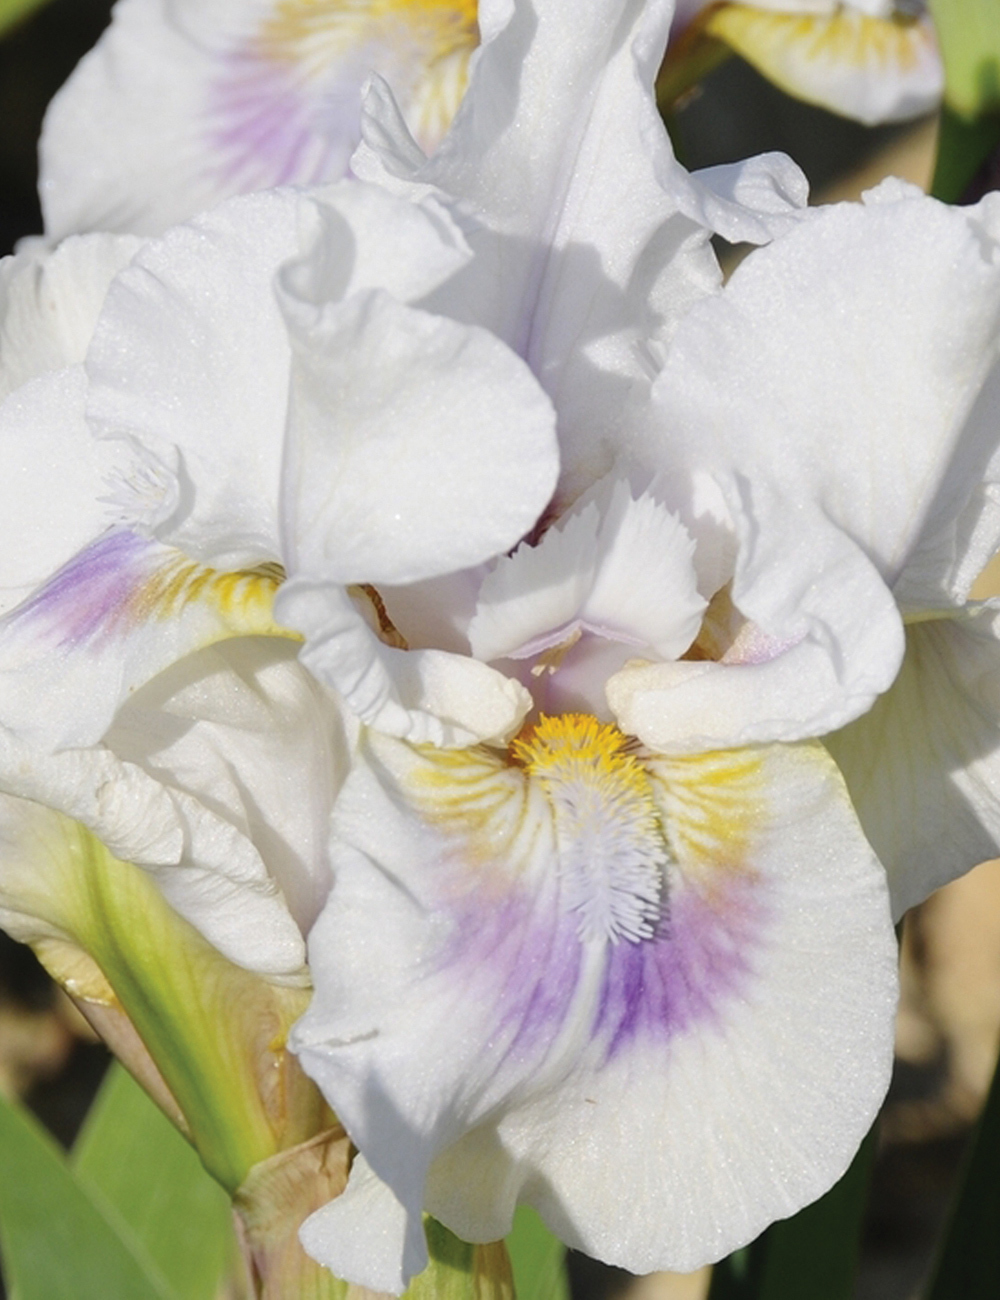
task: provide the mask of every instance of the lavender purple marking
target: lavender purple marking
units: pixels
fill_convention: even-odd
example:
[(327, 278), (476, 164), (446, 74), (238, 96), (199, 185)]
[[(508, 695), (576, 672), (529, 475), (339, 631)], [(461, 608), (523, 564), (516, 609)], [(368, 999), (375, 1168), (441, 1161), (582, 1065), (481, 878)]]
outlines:
[[(606, 1064), (640, 1038), (663, 1041), (695, 1024), (717, 1020), (725, 1003), (742, 993), (753, 974), (753, 952), (763, 942), (768, 910), (760, 895), (761, 885), (751, 876), (734, 874), (717, 883), (711, 903), (689, 882), (677, 883), (658, 933), (647, 941), (607, 943), (605, 972), (593, 1018), (591, 1039), (603, 1043)], [(455, 937), (440, 957), (440, 966), (468, 983), (470, 994), (497, 1008), (496, 1035), (509, 1040), (503, 1056), (530, 1060), (543, 1054), (560, 1033), (578, 993), (584, 954), (576, 915), (560, 907), (558, 883), (553, 876), (546, 897), (533, 896), (526, 887), (516, 887), (501, 900), (487, 906), (475, 885), (457, 908)], [(490, 986), (480, 994), (475, 988), (485, 980)]]
[(225, 160), (216, 168), (216, 177), (241, 191), (295, 182), (312, 183), (339, 178), (346, 170), (349, 157), (360, 138), (360, 81), (327, 87), (321, 96), (305, 91), (301, 71), (266, 58), (252, 47), (234, 53), (227, 61), (227, 68), (211, 89), (208, 108), (210, 145)]
[(489, 980), (488, 1003), (500, 1009), (495, 1032), (509, 1041), (503, 1057), (531, 1058), (543, 1053), (559, 1032), (568, 1015), (579, 984), (582, 955), (575, 919), (560, 911), (555, 889), (543, 901), (523, 888), (515, 887), (500, 904), (484, 908), (481, 896), (471, 895), (457, 917), (456, 938), (443, 955), (442, 964), (472, 984), (485, 978)]
[(719, 889), (719, 897), (710, 904), (692, 885), (683, 882), (670, 899), (669, 912), (657, 936), (638, 943), (620, 942), (608, 948), (608, 961), (594, 1025), (594, 1037), (606, 1039), (606, 1061), (610, 1061), (640, 1037), (664, 1040), (700, 1022), (713, 1021), (726, 1001), (739, 994), (752, 974), (752, 953), (762, 940), (767, 911), (759, 895), (760, 885), (751, 878), (732, 876)]
[(138, 564), (149, 552), (152, 543), (134, 533), (122, 530), (108, 533), (74, 557), (39, 591), (9, 615), (8, 626), (39, 622), (44, 631), (56, 634), (59, 648), (73, 648), (113, 629), (126, 614), (136, 589), (148, 574)]

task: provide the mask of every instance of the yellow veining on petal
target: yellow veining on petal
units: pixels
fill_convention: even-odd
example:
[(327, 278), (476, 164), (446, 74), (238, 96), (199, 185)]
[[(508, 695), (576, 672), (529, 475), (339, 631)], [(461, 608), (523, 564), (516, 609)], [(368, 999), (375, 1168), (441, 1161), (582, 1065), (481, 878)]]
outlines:
[(164, 621), (177, 618), (185, 609), (197, 603), (208, 606), (243, 632), (261, 635), (279, 635), (301, 640), (299, 635), (281, 627), (273, 619), (273, 600), (282, 578), (272, 571), (262, 570), (222, 572), (179, 555), (159, 567), (135, 587), (122, 611), (129, 623), (135, 625), (154, 619)]
[(634, 942), (653, 936), (664, 912), (667, 878), (674, 862), (710, 901), (736, 875), (752, 877), (756, 843), (772, 818), (764, 768), (767, 750), (746, 749), (675, 758), (648, 753), (616, 727), (584, 714), (565, 714), (542, 718), (513, 741), (506, 757), (484, 747), (443, 751), (429, 746), (409, 747), (412, 758), (402, 779), (406, 799), (426, 821), (453, 837), (462, 862), (480, 871), (478, 888), (498, 887), (530, 870), (546, 871), (559, 881), (561, 907), (577, 916), (582, 937)]
[[(467, 85), (468, 60), (479, 41), (476, 0), (279, 0), (271, 17), (261, 27), (254, 45), (263, 59), (299, 68), (308, 77), (322, 75), (333, 62), (353, 53), (364, 59), (366, 51), (389, 53), (399, 68), (411, 68), (410, 86), (395, 88), (409, 91), (404, 108), (412, 130), (426, 147), (435, 144), (449, 124)], [(376, 56), (371, 58), (371, 65), (381, 67), (383, 61)]]
[(498, 852), (503, 835), (497, 828), (505, 822), (513, 831), (524, 816), (525, 781), (520, 771), (512, 767), (498, 754), (482, 746), (466, 749), (445, 750), (422, 745), (417, 749), (424, 762), (414, 772), (415, 782), (411, 792), (416, 794), (424, 815), (444, 826), (451, 832), (467, 837), (485, 851)]
[(680, 757), (655, 756), (646, 761), (669, 839), (678, 859), (685, 862), (689, 874), (703, 864), (707, 875), (745, 870), (754, 838), (769, 819), (762, 754), (766, 751), (743, 749)]
[(876, 62), (886, 70), (894, 69), (905, 72), (914, 68), (925, 54), (928, 43), (927, 29), (914, 19), (901, 15), (885, 18), (872, 17), (846, 7), (831, 15), (779, 13), (739, 3), (721, 5), (708, 15), (704, 29), (710, 34), (724, 40), (750, 61), (761, 67), (774, 61), (776, 53), (784, 55), (793, 50), (797, 58), (807, 61), (824, 60), (864, 67)]

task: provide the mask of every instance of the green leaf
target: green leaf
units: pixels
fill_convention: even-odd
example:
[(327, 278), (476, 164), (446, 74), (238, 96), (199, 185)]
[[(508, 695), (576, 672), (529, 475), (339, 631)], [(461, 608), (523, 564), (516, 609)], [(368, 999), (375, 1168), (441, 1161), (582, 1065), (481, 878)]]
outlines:
[(827, 1194), (791, 1218), (771, 1225), (755, 1242), (721, 1262), (714, 1270), (708, 1300), (800, 1300), (805, 1295), (811, 1300), (852, 1300), (858, 1259), (859, 1239), (876, 1145), (875, 1129), (866, 1137), (847, 1172)]
[(25, 1109), (0, 1098), (0, 1238), (8, 1286), (22, 1300), (167, 1300), (186, 1300), (172, 1291), (126, 1223), (99, 1195), (76, 1178), (56, 1144)]
[(985, 111), (1000, 108), (1000, 0), (929, 0), (929, 6), (935, 22), (944, 63), (946, 77), (945, 98), (946, 104), (962, 117), (972, 118)]
[(187, 1300), (213, 1300), (221, 1280), (231, 1272), (237, 1253), (230, 1198), (203, 1167), (194, 1150), (127, 1071), (116, 1063), (111, 1067), (72, 1152), (71, 1163), (80, 1180), (95, 1188), (128, 1224), (173, 1289)]
[(995, 1300), (1000, 1294), (1000, 1247), (997, 1242), (1000, 1222), (1000, 1071), (998, 1067), (982, 1114), (971, 1139), (965, 1167), (929, 1289), (925, 1300)]
[(519, 1206), (515, 1214), (513, 1228), (506, 1240), (514, 1276), (516, 1300), (569, 1300), (569, 1291), (565, 1263), (566, 1247), (545, 1226), (535, 1211), (526, 1206)]
[(1000, 144), (1000, 116), (988, 115), (973, 122), (967, 122), (947, 107), (942, 112), (940, 125), (936, 166), (931, 191), (933, 196), (949, 203), (958, 203), (992, 150)]
[(45, 4), (49, 0), (0, 0), (0, 36), (4, 35), (7, 30)]

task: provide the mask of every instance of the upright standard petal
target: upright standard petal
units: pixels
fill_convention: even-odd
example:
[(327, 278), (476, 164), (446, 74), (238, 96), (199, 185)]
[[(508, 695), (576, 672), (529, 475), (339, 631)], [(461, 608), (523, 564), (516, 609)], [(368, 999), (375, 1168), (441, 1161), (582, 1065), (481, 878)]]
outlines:
[[(479, 8), (484, 41), (466, 96), (450, 133), (430, 161), (422, 159), (385, 94), (372, 96), (366, 140), (352, 164), (360, 172), (419, 196), (432, 186), (459, 204), (476, 258), (428, 302), (432, 310), (487, 326), (527, 361), (559, 409), (563, 461), (561, 496), (568, 502), (610, 469), (637, 403), (644, 398), (663, 343), (687, 306), (718, 286), (719, 274), (704, 225), (706, 193), (677, 165), (656, 107), (652, 89), (673, 9), (664, 1), (620, 0), (572, 8), (553, 0), (507, 4), (489, 0)], [(724, 208), (729, 238), (767, 238), (762, 214), (750, 213), (741, 234), (736, 205)], [(782, 184), (769, 191), (767, 203), (786, 219), (795, 202), (775, 203), (792, 165), (781, 160)]]
[[(431, 649), (408, 655), (371, 583), (409, 584), (476, 565), (514, 546), (534, 524), (552, 495), (559, 469), (554, 410), (524, 362), (487, 330), (408, 306), (385, 289), (413, 295), (433, 287), (464, 262), (467, 253), (445, 212), (428, 200), (420, 225), (406, 201), (380, 195), (380, 205), (396, 205), (406, 217), (394, 230), (395, 252), (383, 266), (365, 256), (366, 241), (358, 221), (354, 275), (338, 274), (337, 240), (344, 240), (343, 221), (323, 219), (311, 255), (288, 268), (281, 278), (281, 295), (294, 353), (282, 482), (283, 555), (289, 578), (280, 595), (279, 617), (307, 637), (304, 660), (362, 720), (410, 739), (462, 744), (474, 739), (506, 738), (519, 724), (527, 706), (518, 687), (477, 663)], [(355, 208), (359, 188), (345, 189)]]
[(119, 0), (108, 30), (49, 106), (41, 141), (41, 194), (47, 234), (56, 241), (71, 233), (98, 229), (157, 234), (232, 195), (292, 183), (317, 183), (343, 176), (360, 134), (361, 87), (373, 70), (389, 78), (413, 131), (426, 149), (433, 148), (449, 124), (464, 91), (468, 62), (478, 40), (475, 0), (360, 0)]
[[(818, 747), (773, 748), (672, 760), (636, 751), (616, 728), (576, 714), (543, 720), (513, 745), (512, 762), (487, 749), (442, 752), (368, 735), (335, 812), (331, 845), (338, 884), (309, 941), (315, 1000), (294, 1032), (294, 1048), (338, 1112), (364, 1157), (345, 1193), (304, 1225), (306, 1248), (339, 1274), (368, 1286), (399, 1291), (423, 1261), (419, 1213), (426, 1208), (467, 1240), (489, 1240), (508, 1232), (515, 1203), (530, 1202), (566, 1242), (631, 1270), (690, 1269), (733, 1249), (822, 1192), (842, 1173), (880, 1102), (888, 1077), (895, 992), (894, 948), (883, 873), (858, 828), (840, 778)], [(379, 1241), (362, 1228), (378, 1205)]]

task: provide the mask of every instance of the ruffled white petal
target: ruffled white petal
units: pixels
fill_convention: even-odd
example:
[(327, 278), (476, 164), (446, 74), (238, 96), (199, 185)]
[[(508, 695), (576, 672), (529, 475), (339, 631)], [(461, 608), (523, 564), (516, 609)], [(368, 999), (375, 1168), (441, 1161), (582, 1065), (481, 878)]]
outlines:
[(141, 768), (172, 791), (186, 793), (229, 822), (256, 847), (301, 931), (306, 934), (326, 897), (330, 883), (326, 846), (329, 814), (348, 767), (350, 738), (335, 700), (295, 661), (296, 648), (287, 641), (255, 637), (235, 639), (184, 658), (132, 695), (120, 709), (104, 742), (118, 757)]
[[(60, 909), (73, 901), (60, 880), (73, 879), (73, 858), (67, 858), (59, 813), (84, 824), (119, 858), (149, 871), (168, 901), (231, 961), (275, 979), (296, 982), (305, 980), (303, 935), (253, 844), (228, 822), (191, 795), (168, 790), (134, 764), (123, 762), (107, 749), (70, 750), (44, 757), (0, 730), (0, 833), (7, 843), (0, 880), (0, 903), (16, 934), (27, 941), (68, 932), (70, 922)], [(36, 831), (59, 842), (51, 850), (36, 844)]]
[(693, 560), (694, 544), (681, 523), (648, 493), (634, 499), (626, 484), (619, 484), (611, 496), (600, 533), (596, 579), (582, 612), (587, 626), (613, 636), (618, 633), (652, 647), (663, 658), (674, 658), (688, 649), (698, 630), (706, 602), (698, 595)]
[[(750, 255), (720, 295), (693, 308), (678, 331), (656, 390), (660, 420), (654, 445), (636, 454), (671, 465), (681, 480), (708, 470), (725, 492), (740, 547), (732, 593), (738, 608), (776, 642), (805, 643), (821, 675), (812, 685), (803, 676), (785, 719), (802, 724), (798, 734), (816, 734), (848, 721), (847, 706), (860, 714), (895, 675), (902, 649), (900, 625), (872, 564), (890, 586), (904, 575), (910, 557), (920, 554), (962, 515), (965, 537), (976, 531), (966, 512), (995, 456), (996, 438), (979, 398), (996, 362), (1000, 325), (1000, 249), (989, 228), (990, 210), (951, 210), (893, 185), (866, 204), (825, 209), (773, 245)], [(938, 572), (923, 563), (921, 582), (937, 584), (939, 603), (954, 583), (957, 557), (938, 548)], [(793, 727), (768, 733), (793, 738)], [(824, 716), (839, 717), (829, 728), (821, 725)]]
[[(648, 763), (648, 780), (667, 836), (666, 891), (661, 926), (646, 940), (588, 938), (567, 876), (569, 840), (541, 783), (484, 752), (422, 753), (372, 734), (334, 815), (335, 890), (309, 941), (315, 1000), (294, 1033), (295, 1051), (340, 1114), (374, 1174), (396, 1193), (392, 1202), (366, 1169), (340, 1205), (319, 1212), (303, 1236), (317, 1257), (363, 1285), (399, 1287), (414, 1266), (413, 1235), (424, 1207), (467, 1240), (491, 1240), (507, 1232), (516, 1200), (528, 1201), (571, 1244), (639, 1273), (658, 1268), (690, 1269), (728, 1252), (822, 1192), (840, 1175), (870, 1123), (888, 1080), (895, 992), (895, 956), (883, 873), (861, 835), (839, 777), (817, 746)], [(377, 1233), (369, 1221), (363, 1253), (346, 1244), (339, 1230), (381, 1204)], [(570, 805), (578, 836), (586, 813)], [(610, 803), (594, 816), (620, 816)]]
[(551, 644), (564, 640), (585, 602), (594, 583), (600, 510), (592, 501), (584, 509), (576, 511), (547, 531), (536, 547), (525, 542), (510, 556), (501, 558), (481, 585), (476, 612), (467, 630), (473, 654), (486, 661), (519, 653), (534, 654), (547, 647), (545, 634), (553, 634)]
[(477, 611), (468, 628), (473, 653), (483, 659), (533, 657), (585, 632), (653, 650), (667, 659), (685, 652), (697, 632), (704, 605), (696, 590), (692, 542), (678, 520), (647, 494), (635, 499), (626, 481), (613, 481), (544, 534), (537, 546), (522, 545), (513, 555), (500, 559), (482, 584)]
[(406, 201), (378, 187), (355, 181), (345, 181), (310, 192), (310, 202), (303, 202), (299, 219), (302, 256), (285, 267), (281, 274), (284, 306), (304, 325), (323, 305), (366, 290), (384, 288), (401, 302), (410, 302), (433, 291), (469, 260), (470, 251), (460, 228), (446, 207), (429, 194), (418, 201)]
[[(297, 252), (299, 200), (292, 192), (275, 192), (235, 200), (192, 224), (175, 228), (160, 240), (150, 241), (111, 287), (86, 363), (91, 386), (87, 414), (98, 436), (133, 439), (158, 464), (165, 481), (176, 482), (177, 501), (168, 517), (143, 518), (165, 539), (205, 562), (233, 566), (278, 558), (278, 488), (288, 393), (289, 346), (271, 283), (280, 264)], [(139, 492), (134, 514), (148, 509)]]
[(41, 193), (47, 231), (54, 240), (88, 228), (155, 234), (235, 194), (291, 183), (316, 183), (342, 176), (359, 135), (361, 87), (373, 69), (389, 77), (424, 147), (432, 147), (447, 127), (464, 90), (468, 60), (476, 44), (475, 1), (346, 5), (336, 0), (123, 0), (115, 6), (111, 26), (49, 106), (41, 141)]
[[(480, 11), (484, 42), (454, 127), (436, 154), (426, 163), (400, 130), (400, 121), (383, 91), (370, 97), (366, 140), (351, 164), (357, 172), (418, 196), (433, 187), (460, 203), (475, 257), (468, 268), (429, 300), (433, 310), (485, 325), (525, 358), (559, 409), (563, 459), (560, 499), (570, 501), (609, 470), (659, 359), (659, 349), (688, 305), (716, 288), (720, 277), (701, 220), (710, 209), (737, 223), (734, 205), (716, 200), (676, 164), (651, 91), (672, 14), (668, 3), (641, 4), (633, 0), (571, 8), (554, 0), (533, 5), (483, 4)], [(788, 161), (779, 165), (780, 180), (767, 190), (764, 208), (785, 222), (792, 205), (777, 198), (790, 190)], [(746, 237), (768, 237), (762, 216)]]
[(995, 601), (908, 625), (907, 650), (898, 679), (867, 714), (825, 741), (844, 775), (865, 831), (887, 869), (896, 917), (944, 884), (1000, 851), (1000, 612)]
[(285, 561), (290, 573), (337, 582), (408, 582), (473, 565), (514, 545), (535, 521), (552, 494), (558, 468), (554, 411), (524, 363), (486, 331), (407, 307), (378, 289), (326, 306), (305, 322), (297, 302), (289, 314), (295, 357), (283, 482)]

